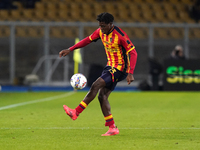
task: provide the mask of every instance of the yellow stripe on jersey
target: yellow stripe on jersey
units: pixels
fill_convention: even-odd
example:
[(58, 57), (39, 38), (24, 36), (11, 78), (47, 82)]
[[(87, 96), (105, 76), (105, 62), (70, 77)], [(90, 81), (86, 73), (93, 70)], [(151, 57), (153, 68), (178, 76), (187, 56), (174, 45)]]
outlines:
[(112, 118), (113, 118), (112, 114), (108, 116), (103, 117), (105, 118), (103, 119), (108, 120)]
[[(118, 64), (123, 64), (122, 61), (122, 56), (121, 51), (119, 47), (119, 45), (117, 48), (117, 52)], [(118, 36), (119, 35), (115, 34), (114, 44), (117, 44), (118, 45), (118, 42), (119, 38), (118, 40)], [(118, 70), (121, 70), (122, 69), (122, 65), (118, 65), (117, 67)]]
[[(131, 49), (126, 52), (127, 56), (128, 54), (131, 50), (135, 49), (135, 46), (131, 48)], [(128, 64), (130, 64), (130, 60), (128, 56), (127, 58)], [(130, 71), (130, 67), (128, 67), (127, 70), (128, 73)]]
[[(103, 41), (105, 42), (106, 40), (106, 35), (104, 35), (104, 37)], [(106, 43), (104, 43), (104, 44), (105, 44)]]
[(88, 105), (83, 101), (81, 101), (80, 104), (86, 108)]
[(129, 50), (127, 51), (127, 55), (131, 50), (135, 49), (135, 46), (133, 47)]
[[(114, 52), (112, 52), (111, 48), (112, 50), (112, 44), (109, 44), (108, 46), (109, 50), (108, 48), (108, 53), (110, 54), (110, 58), (112, 61), (112, 66), (116, 65), (115, 64), (115, 60), (114, 62), (115, 59), (114, 56)], [(108, 36), (108, 43), (112, 43), (111, 42), (110, 40), (112, 39), (112, 31)], [(114, 40), (115, 40), (115, 39), (114, 38)], [(111, 64), (110, 63), (110, 65), (111, 65)]]
[(102, 40), (102, 32), (103, 31), (99, 30), (99, 35)]
[(92, 41), (91, 35), (90, 37), (89, 35), (89, 39)]

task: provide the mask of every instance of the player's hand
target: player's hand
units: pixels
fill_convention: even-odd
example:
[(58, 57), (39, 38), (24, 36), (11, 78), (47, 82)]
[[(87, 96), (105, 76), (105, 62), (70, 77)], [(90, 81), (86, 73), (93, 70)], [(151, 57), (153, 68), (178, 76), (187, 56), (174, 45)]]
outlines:
[(70, 49), (66, 49), (59, 52), (59, 57), (62, 57), (63, 55), (63, 57), (69, 54), (71, 51)]
[(134, 82), (134, 79), (133, 74), (129, 73), (126, 79), (128, 84), (129, 85), (133, 80)]

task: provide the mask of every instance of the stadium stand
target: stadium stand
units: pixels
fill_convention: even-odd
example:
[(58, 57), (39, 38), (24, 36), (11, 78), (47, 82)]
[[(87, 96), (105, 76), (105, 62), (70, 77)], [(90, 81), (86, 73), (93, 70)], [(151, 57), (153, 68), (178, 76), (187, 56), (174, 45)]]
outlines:
[[(156, 23), (195, 23), (195, 21), (189, 17), (189, 8), (194, 2), (194, 0), (126, 0), (104, 1), (80, 0), (32, 0), (28, 0), (25, 5), (23, 1), (17, 0), (19, 1), (13, 1), (12, 5), (16, 5), (17, 9), (11, 10), (0, 9), (0, 21), (56, 21), (79, 22), (93, 22), (97, 21), (94, 18), (100, 13), (105, 11), (112, 13), (116, 17), (115, 22), (132, 22), (149, 23), (147, 22)], [(172, 29), (172, 31), (168, 31), (168, 34), (163, 31), (159, 29), (155, 32), (155, 37), (159, 36), (168, 38), (169, 35), (175, 38), (182, 37), (177, 35), (179, 32)], [(138, 36), (138, 38), (146, 37), (146, 35), (140, 35), (141, 33), (145, 34), (145, 30), (139, 34), (137, 34), (138, 30), (134, 31), (130, 30), (131, 35)], [(58, 34), (54, 34), (55, 30), (59, 30), (55, 28), (56, 29), (52, 29), (52, 35), (58, 36), (60, 31), (58, 31)], [(191, 31), (191, 37), (198, 36), (195, 32)], [(33, 6), (28, 6), (28, 1)], [(34, 33), (40, 33), (38, 32), (34, 32), (31, 30)], [(169, 33), (174, 33), (170, 35)]]

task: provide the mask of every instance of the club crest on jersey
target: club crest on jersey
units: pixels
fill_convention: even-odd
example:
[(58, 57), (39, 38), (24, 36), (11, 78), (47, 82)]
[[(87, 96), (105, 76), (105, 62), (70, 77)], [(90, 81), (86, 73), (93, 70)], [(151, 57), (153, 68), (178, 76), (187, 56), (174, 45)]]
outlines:
[(112, 42), (113, 38), (110, 38), (110, 42)]

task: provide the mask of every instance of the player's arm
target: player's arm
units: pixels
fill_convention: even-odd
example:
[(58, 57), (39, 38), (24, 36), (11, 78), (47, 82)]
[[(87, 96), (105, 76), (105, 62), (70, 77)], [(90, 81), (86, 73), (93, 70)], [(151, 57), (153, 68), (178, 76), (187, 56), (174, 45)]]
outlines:
[(134, 70), (136, 65), (137, 57), (137, 53), (135, 49), (136, 48), (132, 49), (133, 50), (129, 51), (130, 59), (130, 68), (129, 73), (133, 74), (134, 72)]
[(94, 31), (91, 35), (85, 38), (76, 44), (71, 47), (67, 49), (65, 49), (59, 52), (59, 57), (60, 57), (64, 56), (63, 57), (67, 55), (72, 51), (76, 49), (84, 47), (94, 41), (98, 40), (100, 38), (99, 33), (100, 28), (98, 28), (98, 29)]
[(128, 75), (126, 79), (128, 84), (130, 84), (133, 80), (134, 82), (134, 78), (133, 75), (136, 64), (137, 58), (137, 53), (135, 49), (135, 47), (127, 36), (125, 37), (123, 37), (121, 41), (122, 46), (125, 47), (126, 50), (130, 57), (130, 69), (128, 73)]
[(133, 81), (134, 81), (134, 79), (133, 75), (136, 64), (137, 58), (137, 53), (135, 49), (135, 48), (129, 52), (130, 58), (130, 68), (127, 78), (126, 77), (128, 85)]
[(67, 49), (65, 49), (59, 52), (59, 56), (62, 57), (63, 55), (63, 57), (67, 55), (72, 51), (79, 48), (85, 47), (87, 45), (92, 42), (89, 38), (90, 37), (87, 37), (85, 38), (76, 44), (71, 47)]

